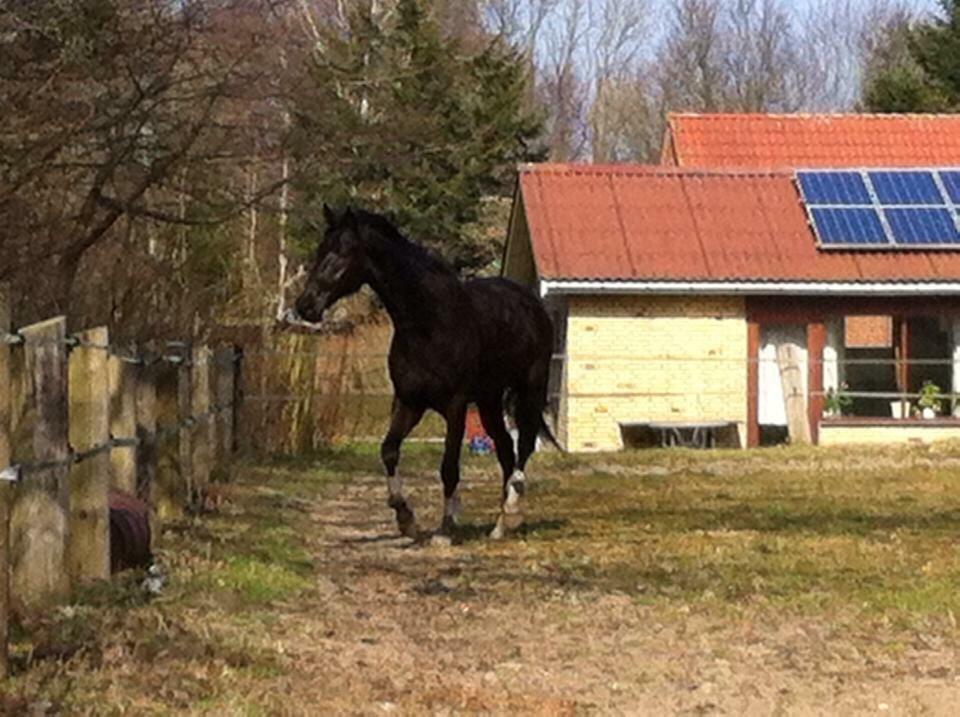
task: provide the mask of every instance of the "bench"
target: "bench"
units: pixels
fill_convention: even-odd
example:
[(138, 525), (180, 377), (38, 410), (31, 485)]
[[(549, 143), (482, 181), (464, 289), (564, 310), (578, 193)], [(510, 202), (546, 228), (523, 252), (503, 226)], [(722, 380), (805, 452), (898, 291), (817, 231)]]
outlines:
[(659, 434), (661, 447), (686, 447), (703, 449), (716, 447), (716, 433), (721, 430), (736, 427), (736, 423), (732, 421), (706, 421), (666, 422), (649, 422), (620, 423), (621, 428), (647, 428)]

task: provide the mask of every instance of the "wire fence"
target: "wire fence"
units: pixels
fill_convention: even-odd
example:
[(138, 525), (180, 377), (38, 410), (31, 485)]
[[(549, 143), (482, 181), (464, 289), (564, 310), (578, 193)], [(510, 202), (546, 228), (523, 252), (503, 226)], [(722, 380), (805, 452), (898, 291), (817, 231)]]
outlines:
[[(105, 327), (68, 334), (63, 316), (11, 331), (9, 292), (0, 284), (0, 535), (9, 536), (0, 543), (0, 569), (10, 573), (0, 576), (0, 616), (6, 616), (14, 605), (22, 613), (68, 598), (73, 585), (110, 576), (111, 563), (111, 496), (117, 492), (143, 500), (155, 525), (203, 509), (210, 480), (228, 467), (235, 445), (242, 351), (231, 345), (211, 348), (200, 342), (173, 341), (142, 344), (112, 341)], [(7, 671), (7, 619), (0, 619), (0, 675)]]
[[(0, 332), (0, 342), (10, 347), (63, 347), (68, 360), (71, 351), (78, 349), (101, 351), (125, 364), (146, 369), (162, 364), (187, 369), (208, 367), (233, 370), (244, 355), (234, 348), (226, 352), (210, 352), (201, 349), (198, 357), (194, 357), (189, 342), (177, 341), (166, 342), (167, 353), (146, 350), (140, 353), (128, 344), (103, 344), (89, 341), (78, 335), (37, 339), (29, 339), (20, 332)], [(65, 457), (54, 460), (25, 462), (0, 467), (0, 480), (11, 482), (22, 480), (29, 476), (75, 465), (117, 448), (138, 448), (145, 440), (136, 436), (112, 437), (84, 450), (76, 450), (68, 445)], [(236, 404), (233, 399), (197, 414), (182, 416), (174, 423), (155, 428), (153, 439), (160, 442), (179, 435), (184, 428), (191, 428), (205, 421), (211, 421), (224, 412), (233, 410)]]

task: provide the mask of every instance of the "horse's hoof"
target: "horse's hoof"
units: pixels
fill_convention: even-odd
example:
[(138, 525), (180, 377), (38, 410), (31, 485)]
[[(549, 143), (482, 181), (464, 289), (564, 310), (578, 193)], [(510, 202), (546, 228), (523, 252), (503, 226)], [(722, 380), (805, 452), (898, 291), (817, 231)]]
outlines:
[(442, 533), (437, 533), (432, 535), (430, 541), (431, 545), (435, 547), (450, 547), (452, 544), (452, 540), (450, 536)]
[(416, 522), (414, 512), (405, 504), (395, 507), (397, 524), (402, 535), (413, 539), (417, 539), (419, 535), (419, 531)]
[(455, 516), (447, 515), (442, 520), (441, 525), (438, 531), (439, 534), (449, 535), (457, 529), (459, 522)]
[(523, 525), (524, 521), (523, 513), (503, 513), (499, 516), (495, 527), (491, 532), (489, 537), (494, 540), (498, 540), (502, 539), (518, 530)]
[(522, 513), (517, 512), (515, 513), (504, 513), (502, 517), (503, 525), (507, 533), (511, 533), (521, 528), (524, 522), (524, 517)]
[(404, 522), (398, 521), (398, 526), (400, 533), (404, 536), (415, 540), (419, 538), (420, 532), (416, 523), (414, 520)]

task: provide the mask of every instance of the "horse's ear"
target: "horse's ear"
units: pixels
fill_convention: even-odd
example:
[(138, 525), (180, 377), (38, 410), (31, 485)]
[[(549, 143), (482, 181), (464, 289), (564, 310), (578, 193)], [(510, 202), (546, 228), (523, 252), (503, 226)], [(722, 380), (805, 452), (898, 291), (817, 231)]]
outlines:
[(323, 206), (323, 214), (325, 222), (328, 227), (333, 226), (336, 222), (337, 217), (334, 211), (328, 204), (324, 203)]

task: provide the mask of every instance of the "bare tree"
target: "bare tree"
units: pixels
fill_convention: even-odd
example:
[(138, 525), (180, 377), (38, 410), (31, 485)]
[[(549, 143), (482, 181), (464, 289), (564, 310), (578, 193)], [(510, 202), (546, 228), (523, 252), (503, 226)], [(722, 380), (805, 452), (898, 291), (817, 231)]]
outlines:
[[(589, 115), (589, 123), (593, 161), (602, 162), (631, 158), (634, 152), (625, 139), (634, 135), (636, 120), (645, 105), (639, 85), (636, 81), (644, 48), (644, 37), (651, 29), (647, 4), (636, 0), (608, 0), (592, 7), (594, 16), (590, 24), (594, 31), (588, 34), (587, 68), (593, 83), (593, 95)], [(633, 114), (628, 108), (633, 104)]]
[(893, 28), (908, 24), (916, 18), (916, 8), (903, 0), (815, 0), (797, 20), (799, 44), (805, 51), (797, 54), (796, 93), (803, 108), (812, 111), (832, 110), (837, 111), (851, 110), (859, 100), (864, 79), (872, 63), (880, 59), (877, 52), (880, 47), (885, 46)]
[[(126, 2), (109, 3), (57, 2), (17, 3), (0, 10), (0, 104), (11, 108), (0, 136), (0, 277), (13, 279), (31, 312), (66, 311), (81, 264), (94, 248), (112, 241), (123, 247), (143, 236), (150, 245), (145, 264), (162, 257), (156, 250), (157, 233), (136, 232), (136, 225), (210, 226), (235, 213), (243, 191), (225, 179), (223, 167), (248, 154), (251, 133), (262, 130), (251, 96), (271, 89), (263, 83), (265, 2)], [(274, 187), (259, 187), (254, 196), (269, 194)], [(128, 273), (141, 264), (126, 264)]]
[(732, 109), (743, 111), (788, 111), (796, 109), (802, 103), (793, 91), (797, 83), (792, 78), (798, 70), (797, 44), (790, 17), (781, 0), (734, 0), (728, 9), (727, 33), (724, 64), (729, 82), (727, 102)]
[(724, 108), (725, 90), (723, 32), (721, 5), (715, 0), (675, 0), (666, 37), (658, 58), (658, 64), (662, 67), (661, 88), (667, 107), (695, 111), (715, 111)]
[(548, 27), (544, 39), (544, 59), (538, 69), (540, 79), (536, 88), (538, 100), (549, 109), (547, 126), (549, 147), (553, 159), (563, 161), (582, 157), (588, 145), (588, 130), (585, 117), (589, 87), (584, 79), (580, 62), (580, 53), (585, 41), (589, 26), (589, 19), (586, 0), (569, 0), (560, 12), (560, 21)]

